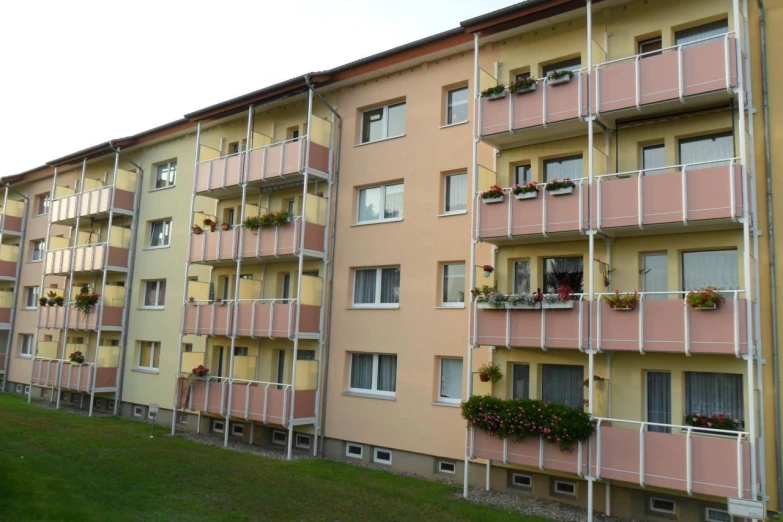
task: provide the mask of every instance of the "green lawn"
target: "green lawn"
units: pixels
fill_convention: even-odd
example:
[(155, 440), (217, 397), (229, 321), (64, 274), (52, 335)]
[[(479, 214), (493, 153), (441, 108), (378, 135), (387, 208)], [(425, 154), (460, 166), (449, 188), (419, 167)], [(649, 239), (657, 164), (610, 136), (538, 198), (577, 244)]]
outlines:
[(158, 428), (155, 439), (150, 439), (148, 425), (117, 418), (90, 418), (27, 404), (23, 397), (0, 394), (0, 519), (17, 521), (32, 520), (100, 521), (251, 520), (396, 521), (400, 520), (455, 521), (543, 521), (454, 499), (459, 487), (435, 483), (323, 460), (286, 462), (225, 450), (166, 435), (166, 429)]

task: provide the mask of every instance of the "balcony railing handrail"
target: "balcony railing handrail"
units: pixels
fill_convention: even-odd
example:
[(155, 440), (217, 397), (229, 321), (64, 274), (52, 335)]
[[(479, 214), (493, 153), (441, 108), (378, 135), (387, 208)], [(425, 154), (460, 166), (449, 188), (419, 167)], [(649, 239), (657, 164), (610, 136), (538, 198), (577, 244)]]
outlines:
[[(115, 187), (117, 185), (114, 183), (110, 183), (102, 186), (86, 190), (84, 190), (63, 196), (54, 198), (50, 201), (59, 201), (67, 198), (81, 195), (89, 193), (94, 191), (98, 191), (107, 188)], [(71, 188), (67, 187), (63, 186), (65, 188)]]
[(611, 173), (593, 176), (599, 181), (605, 178), (615, 177), (619, 176), (644, 175), (651, 172), (658, 171), (677, 170), (681, 172), (695, 166), (726, 162), (731, 162), (733, 165), (742, 159), (738, 157), (730, 157), (732, 158), (727, 158), (703, 161), (660, 167), (635, 169), (633, 170), (615, 173)]
[(204, 299), (191, 301), (186, 299), (186, 303), (196, 303), (225, 304), (232, 303), (230, 304), (245, 303), (259, 303), (269, 302), (270, 305), (277, 301), (281, 304), (289, 304), (297, 302), (297, 298), (269, 298), (247, 299), (221, 299), (219, 302), (215, 299)]
[(728, 32), (719, 34), (684, 43), (671, 46), (657, 50), (631, 55), (625, 57), (607, 61), (594, 65), (595, 69), (612, 64), (644, 57), (660, 54), (666, 51), (677, 50), (684, 47), (688, 47), (695, 44), (711, 40), (724, 39), (731, 35), (735, 35), (735, 31), (730, 31)]
[[(198, 164), (209, 163), (213, 161), (224, 159), (234, 156), (239, 156), (243, 155), (248, 152), (259, 150), (277, 145), (284, 144), (290, 142), (294, 142), (302, 140), (307, 140), (310, 135), (306, 135), (295, 138), (291, 138), (284, 140), (264, 145), (247, 150), (244, 150), (220, 156), (219, 157), (206, 160), (199, 161)], [(204, 144), (199, 144), (212, 149), (213, 150), (219, 150)]]
[(678, 430), (697, 430), (697, 432), (708, 432), (720, 435), (740, 436), (749, 437), (749, 432), (737, 430), (729, 430), (696, 426), (682, 425), (652, 422), (648, 421), (638, 421), (626, 419), (622, 419), (603, 417), (594, 417), (592, 418), (600, 423), (610, 422), (615, 423), (625, 423), (643, 426), (649, 426), (670, 428)]
[[(203, 382), (213, 381), (221, 383), (227, 383), (231, 384), (235, 382), (239, 383), (263, 385), (266, 386), (280, 386), (286, 388), (292, 388), (293, 384), (278, 383), (272, 382), (252, 380), (229, 377), (207, 375), (197, 380)], [(181, 372), (181, 378), (187, 378), (188, 372)]]
[(54, 249), (46, 249), (46, 253), (62, 251), (69, 250), (86, 247), (105, 246), (109, 245), (107, 241), (102, 242), (70, 246), (62, 248)]
[[(642, 298), (646, 295), (677, 295), (688, 296), (686, 295), (697, 290), (678, 290), (674, 291), (665, 291), (635, 292)], [(728, 294), (733, 294), (733, 299), (738, 299), (740, 293), (744, 293), (745, 291), (741, 289), (725, 289), (714, 288), (715, 293)], [(615, 292), (597, 292), (593, 294), (597, 297), (615, 295)], [(632, 293), (634, 292), (620, 292), (620, 295)]]

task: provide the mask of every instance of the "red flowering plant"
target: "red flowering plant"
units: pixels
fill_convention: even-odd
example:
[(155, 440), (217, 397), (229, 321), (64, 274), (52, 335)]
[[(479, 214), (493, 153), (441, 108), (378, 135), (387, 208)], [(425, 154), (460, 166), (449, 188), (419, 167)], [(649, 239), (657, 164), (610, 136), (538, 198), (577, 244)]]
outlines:
[(574, 182), (569, 178), (565, 178), (561, 180), (555, 178), (547, 182), (545, 186), (546, 191), (552, 191), (564, 189), (571, 188), (576, 186)]
[(200, 364), (197, 367), (193, 368), (187, 379), (189, 387), (195, 381), (208, 380), (210, 376), (209, 375), (209, 369)]
[(74, 307), (85, 314), (89, 313), (93, 306), (97, 304), (101, 294), (89, 291), (89, 286), (85, 284), (81, 287), (81, 291), (76, 297), (74, 301)]
[(690, 426), (701, 428), (705, 428), (736, 431), (743, 427), (743, 422), (737, 418), (733, 418), (725, 413), (718, 413), (708, 416), (695, 412), (685, 416), (685, 423)]
[(488, 265), (483, 265), (483, 271), (486, 272), (492, 273), (494, 271), (494, 267), (492, 265), (486, 264)]
[(488, 189), (480, 192), (479, 195), (483, 200), (502, 197), (504, 193), (502, 187), (494, 184)]
[(725, 298), (711, 286), (701, 290), (690, 291), (686, 296), (687, 303), (693, 308), (718, 308)]
[(531, 182), (524, 185), (517, 184), (513, 185), (510, 189), (511, 193), (515, 195), (520, 194), (524, 194), (534, 192), (538, 193), (539, 191), (538, 185), (534, 182)]
[(639, 300), (639, 296), (637, 292), (629, 293), (622, 293), (616, 288), (613, 294), (611, 294), (602, 296), (602, 300), (608, 304), (612, 309), (629, 309), (633, 310)]

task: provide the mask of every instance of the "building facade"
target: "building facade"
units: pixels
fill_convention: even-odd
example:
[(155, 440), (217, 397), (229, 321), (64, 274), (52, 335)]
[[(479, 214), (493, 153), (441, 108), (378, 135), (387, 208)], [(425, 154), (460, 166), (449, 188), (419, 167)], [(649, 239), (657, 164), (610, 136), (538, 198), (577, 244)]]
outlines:
[[(781, 38), (762, 29), (783, 19), (783, 6), (734, 0), (681, 2), (532, 0), (461, 23), (459, 28), (340, 67), (299, 77), (189, 114), (172, 124), (89, 148), (6, 179), (0, 234), (0, 278), (8, 300), (0, 302), (0, 361), (4, 390), (96, 411), (148, 418), (151, 404), (171, 426), (281, 448), (454, 480), (475, 486), (553, 498), (603, 512), (644, 519), (727, 520), (727, 498), (763, 501), (766, 510), (780, 509), (780, 407), (774, 236), (775, 145), (780, 128), (770, 116), (782, 103), (774, 87), (782, 69), (763, 54)], [(461, 402), (480, 396), (566, 405), (591, 416), (593, 434), (566, 451), (538, 436), (502, 438), (462, 419)], [(693, 425), (693, 414), (726, 414), (728, 430)], [(485, 383), (478, 368), (493, 364), (503, 377)]]

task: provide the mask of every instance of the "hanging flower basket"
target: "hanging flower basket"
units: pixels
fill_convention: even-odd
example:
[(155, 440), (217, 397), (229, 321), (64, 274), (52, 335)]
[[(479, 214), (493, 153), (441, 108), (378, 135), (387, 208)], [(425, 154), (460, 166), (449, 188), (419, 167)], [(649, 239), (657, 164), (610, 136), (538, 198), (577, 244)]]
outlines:
[(494, 267), (491, 265), (484, 265), (483, 268), (482, 266), (483, 270), (484, 277), (490, 277), (493, 272), (494, 272)]

